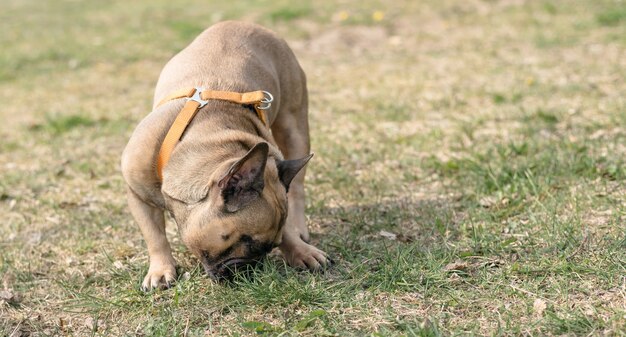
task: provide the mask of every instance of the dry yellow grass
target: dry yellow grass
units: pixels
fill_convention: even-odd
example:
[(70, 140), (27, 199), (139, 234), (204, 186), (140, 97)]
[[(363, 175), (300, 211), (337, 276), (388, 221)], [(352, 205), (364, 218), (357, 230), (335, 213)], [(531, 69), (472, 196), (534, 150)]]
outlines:
[[(626, 168), (626, 4), (622, 1), (526, 1), (522, 0), (313, 2), (303, 3), (253, 1), (249, 3), (30, 1), (0, 3), (0, 103), (0, 217), (0, 291), (0, 335), (235, 335), (251, 333), (301, 335), (447, 335), (451, 334), (508, 335), (626, 335)], [(287, 38), (308, 75), (314, 158), (309, 169), (308, 214), (315, 241), (338, 260), (337, 267), (321, 275), (299, 274), (285, 267), (275, 256), (253, 278), (239, 280), (233, 285), (217, 285), (204, 278), (171, 225), (168, 229), (182, 275), (173, 289), (147, 294), (137, 291), (147, 265), (144, 243), (126, 208), (118, 165), (120, 153), (136, 123), (147, 114), (158, 72), (168, 59), (210, 23), (233, 18), (260, 22)], [(391, 240), (380, 231), (401, 235)]]

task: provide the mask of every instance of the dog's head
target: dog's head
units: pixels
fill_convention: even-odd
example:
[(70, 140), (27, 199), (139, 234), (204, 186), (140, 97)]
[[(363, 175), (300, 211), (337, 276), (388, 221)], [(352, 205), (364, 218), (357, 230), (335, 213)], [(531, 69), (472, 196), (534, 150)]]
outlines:
[(245, 266), (255, 264), (274, 248), (280, 244), (282, 239), (282, 229), (287, 216), (287, 191), (292, 180), (306, 164), (312, 155), (296, 160), (268, 160), (268, 143), (258, 143), (241, 158), (232, 158), (219, 165), (200, 194), (205, 194), (198, 201), (191, 203), (175, 199), (164, 193), (167, 206), (177, 223), (183, 241), (190, 251), (198, 257), (208, 275), (214, 279), (228, 278), (234, 269), (240, 269)]

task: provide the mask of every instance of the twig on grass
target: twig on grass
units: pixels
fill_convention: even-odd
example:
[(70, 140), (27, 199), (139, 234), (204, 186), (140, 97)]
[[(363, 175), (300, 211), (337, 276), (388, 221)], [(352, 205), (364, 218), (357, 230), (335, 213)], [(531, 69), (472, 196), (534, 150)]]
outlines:
[(11, 333), (10, 336), (12, 336), (16, 335), (16, 333), (21, 326), (22, 324), (25, 320), (26, 319), (22, 319), (15, 327)]
[(544, 297), (527, 290), (520, 288), (511, 284), (509, 284), (510, 287), (518, 291), (532, 296), (536, 298), (539, 298), (548, 302), (555, 304), (555, 302), (549, 299)]
[(581, 252), (583, 251), (587, 243), (589, 236), (587, 231), (586, 231), (582, 241), (578, 247), (577, 246), (576, 250), (566, 257), (566, 260), (569, 261), (572, 259)]

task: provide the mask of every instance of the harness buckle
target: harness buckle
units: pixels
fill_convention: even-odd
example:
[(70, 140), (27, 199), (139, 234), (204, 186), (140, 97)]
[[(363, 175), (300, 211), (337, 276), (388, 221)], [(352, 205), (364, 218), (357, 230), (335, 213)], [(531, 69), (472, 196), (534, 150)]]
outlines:
[(262, 110), (266, 110), (270, 108), (272, 103), (274, 99), (271, 93), (270, 93), (266, 91), (262, 91), (264, 95), (264, 97), (256, 107), (258, 109)]
[(208, 102), (208, 100), (202, 100), (201, 96), (203, 89), (202, 87), (195, 87), (195, 90), (193, 95), (192, 96), (187, 98), (187, 101), (194, 101), (199, 103), (199, 105), (198, 109), (199, 109), (205, 106)]

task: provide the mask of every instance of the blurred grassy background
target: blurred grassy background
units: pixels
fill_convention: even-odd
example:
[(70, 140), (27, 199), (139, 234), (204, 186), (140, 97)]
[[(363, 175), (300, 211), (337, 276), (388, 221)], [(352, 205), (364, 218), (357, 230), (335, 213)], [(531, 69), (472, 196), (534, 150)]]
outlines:
[[(242, 334), (333, 335), (558, 335), (625, 335), (626, 193), (624, 160), (626, 153), (626, 2), (617, 0), (583, 1), (514, 0), (430, 1), (329, 1), (301, 2), (253, 0), (244, 2), (190, 1), (55, 1), (7, 0), (0, 3), (0, 118), (0, 214), (3, 220), (0, 229), (0, 335), (238, 335)], [(148, 265), (143, 241), (126, 208), (118, 161), (129, 134), (150, 109), (154, 85), (163, 64), (207, 26), (227, 18), (258, 22), (280, 33), (291, 45), (309, 77), (312, 145), (316, 156), (308, 171), (308, 215), (315, 242), (339, 261), (336, 267), (323, 274), (296, 273), (274, 256), (250, 278), (242, 278), (227, 287), (206, 280), (170, 225), (167, 229), (180, 265), (178, 285), (166, 291), (143, 294), (137, 290)]]

